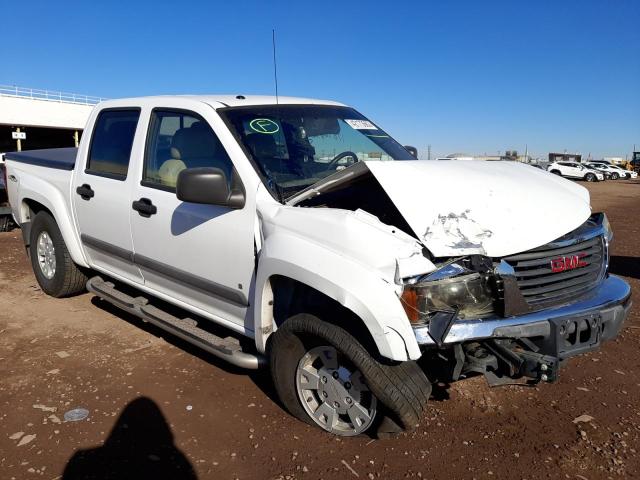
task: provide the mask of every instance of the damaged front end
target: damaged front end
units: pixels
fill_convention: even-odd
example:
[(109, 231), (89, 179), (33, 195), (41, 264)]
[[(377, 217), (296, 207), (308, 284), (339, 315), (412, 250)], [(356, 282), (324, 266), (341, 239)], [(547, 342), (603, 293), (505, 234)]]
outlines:
[(436, 270), (426, 275), (405, 279), (400, 299), (410, 321), (426, 362), (443, 365), (449, 382), (474, 374), (484, 374), (491, 385), (511, 383), (518, 379), (528, 382), (556, 381), (559, 366), (568, 358), (598, 348), (601, 342), (615, 337), (628, 313), (631, 304), (629, 286), (619, 278), (608, 275), (608, 248), (612, 236), (605, 214), (595, 214), (576, 230), (548, 244), (523, 253), (502, 258), (470, 255), (440, 262)]

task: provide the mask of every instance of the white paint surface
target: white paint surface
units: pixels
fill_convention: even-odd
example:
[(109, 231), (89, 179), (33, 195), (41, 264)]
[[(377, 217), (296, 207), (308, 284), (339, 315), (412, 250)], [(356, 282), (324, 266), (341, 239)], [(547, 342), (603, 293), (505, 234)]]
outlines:
[(587, 190), (576, 184), (530, 166), (508, 162), (467, 162), (403, 161), (399, 162), (367, 162), (367, 165), (423, 244), (437, 257), (477, 254), (499, 257), (525, 251), (545, 244), (573, 230), (586, 221), (591, 212)]

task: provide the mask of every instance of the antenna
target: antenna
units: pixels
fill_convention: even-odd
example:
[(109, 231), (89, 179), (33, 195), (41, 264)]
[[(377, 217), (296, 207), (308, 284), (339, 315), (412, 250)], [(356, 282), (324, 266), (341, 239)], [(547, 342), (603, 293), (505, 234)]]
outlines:
[(275, 29), (272, 29), (272, 37), (273, 55), (274, 77), (275, 84), (275, 88), (276, 104), (279, 104), (278, 91), (277, 65), (276, 58), (276, 48)]

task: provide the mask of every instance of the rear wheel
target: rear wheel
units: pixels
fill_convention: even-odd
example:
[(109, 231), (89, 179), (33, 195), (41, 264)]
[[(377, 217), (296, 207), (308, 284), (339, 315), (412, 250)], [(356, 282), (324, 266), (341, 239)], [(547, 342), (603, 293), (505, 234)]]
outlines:
[(591, 173), (587, 173), (584, 178), (587, 182), (595, 182), (597, 179), (595, 175)]
[(43, 291), (49, 295), (56, 297), (70, 296), (84, 291), (87, 277), (72, 260), (57, 224), (49, 213), (42, 211), (33, 218), (30, 236), (30, 257), (34, 273), (39, 284)]
[(611, 175), (611, 179), (613, 180), (617, 180), (619, 178), (619, 174), (615, 172), (612, 172)]
[(378, 431), (392, 431), (411, 430), (419, 423), (431, 392), (431, 384), (417, 364), (411, 361), (391, 365), (385, 364), (372, 357), (362, 345), (346, 330), (308, 314), (298, 314), (285, 321), (272, 336), (269, 353), (272, 377), (280, 399), (290, 413), (303, 421), (337, 435), (350, 436), (361, 434), (382, 426)]
[(559, 170), (555, 169), (553, 170), (551, 170), (550, 173), (557, 175), (561, 175), (561, 172)]

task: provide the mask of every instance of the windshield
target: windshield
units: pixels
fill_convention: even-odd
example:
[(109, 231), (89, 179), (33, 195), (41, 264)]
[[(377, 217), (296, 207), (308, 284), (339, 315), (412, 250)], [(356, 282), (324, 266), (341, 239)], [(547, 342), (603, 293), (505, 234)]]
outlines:
[(346, 107), (311, 105), (268, 105), (264, 106), (238, 107), (218, 110), (237, 139), (252, 158), (263, 176), (268, 187), (282, 200), (300, 191), (322, 179), (359, 161), (386, 161), (414, 159), (406, 149), (358, 112)]

